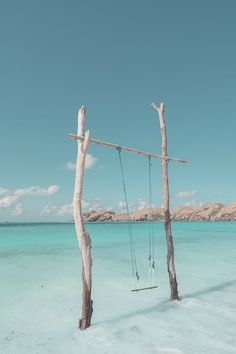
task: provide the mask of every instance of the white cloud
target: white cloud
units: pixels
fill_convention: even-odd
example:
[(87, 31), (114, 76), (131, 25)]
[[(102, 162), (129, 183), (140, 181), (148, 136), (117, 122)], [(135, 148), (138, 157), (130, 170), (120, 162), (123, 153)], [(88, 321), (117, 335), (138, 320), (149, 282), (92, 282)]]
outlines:
[(176, 197), (179, 198), (190, 198), (194, 197), (197, 193), (197, 191), (195, 190), (188, 192), (180, 192), (176, 194)]
[[(18, 189), (14, 192), (12, 193), (8, 190), (3, 188), (0, 188), (0, 194), (11, 193), (5, 196), (0, 199), (0, 207), (6, 208), (9, 207), (19, 199), (26, 196), (50, 196), (59, 191), (60, 187), (56, 185), (52, 185), (47, 188), (42, 188), (38, 186), (33, 186), (28, 188)], [(12, 212), (12, 215), (21, 215), (21, 208), (23, 212), (23, 209), (21, 205), (22, 204), (18, 204)]]
[(118, 209), (124, 209), (126, 205), (127, 204), (123, 201), (119, 201), (118, 204)]
[(97, 158), (91, 155), (92, 154), (87, 154), (86, 156), (85, 165), (85, 169), (90, 169), (94, 166), (97, 161)]
[(138, 202), (138, 209), (141, 210), (148, 207), (148, 202), (141, 198), (140, 198)]
[(61, 216), (69, 215), (73, 215), (73, 205), (71, 204), (65, 204), (61, 206), (60, 206), (56, 214), (56, 215)]
[(23, 208), (21, 203), (20, 203), (16, 205), (14, 209), (13, 209), (11, 214), (14, 216), (18, 216), (22, 215), (23, 211)]
[(28, 188), (18, 189), (16, 190), (14, 194), (17, 196), (21, 197), (28, 196), (50, 196), (54, 194), (59, 191), (60, 187), (56, 185), (52, 185), (47, 188), (42, 188), (39, 186), (32, 186)]
[(71, 204), (65, 204), (61, 205), (45, 205), (41, 211), (41, 215), (50, 216), (48, 215), (56, 216), (73, 215), (73, 205)]
[(4, 194), (9, 193), (9, 190), (4, 188), (0, 187), (0, 195)]
[[(86, 156), (85, 165), (85, 169), (90, 169), (94, 166), (97, 161), (97, 158), (90, 154), (87, 154)], [(70, 170), (75, 170), (76, 168), (76, 163), (74, 163), (70, 161), (69, 160), (66, 164), (66, 167)]]
[(201, 203), (197, 203), (196, 200), (192, 199), (194, 200), (190, 200), (190, 201), (185, 203), (183, 206), (192, 207), (197, 208), (195, 207), (200, 207), (204, 204), (200, 202)]
[(75, 170), (76, 168), (76, 164), (70, 161), (69, 160), (66, 164), (66, 167), (70, 170)]
[[(41, 215), (49, 216), (60, 216), (73, 215), (73, 204), (71, 203), (72, 204), (52, 205), (45, 205), (41, 211)], [(90, 201), (82, 200), (82, 206), (83, 212), (88, 211), (101, 209), (102, 205), (100, 198), (95, 198), (94, 200)]]
[[(119, 201), (117, 205), (117, 209), (118, 213), (124, 214), (122, 213), (127, 213), (127, 209), (126, 204), (124, 201)], [(128, 204), (129, 212), (133, 212), (133, 211), (137, 210), (137, 203), (133, 203), (133, 202)]]
[[(137, 210), (141, 210), (149, 207), (148, 200), (147, 202), (144, 198), (140, 198), (134, 202), (130, 202), (128, 205), (129, 209), (129, 212), (136, 212)], [(119, 201), (117, 204), (116, 211), (119, 213), (125, 213), (127, 212), (126, 205), (125, 201)], [(150, 207), (154, 208), (155, 206), (155, 204), (151, 204)]]
[(60, 187), (57, 185), (52, 185), (50, 186), (49, 186), (44, 195), (48, 195), (50, 196), (56, 193), (60, 190)]
[(49, 206), (51, 205), (45, 205), (43, 209), (41, 211), (41, 215), (49, 215), (53, 213), (58, 208), (54, 205)]
[(99, 198), (95, 198), (95, 199), (89, 201), (83, 200), (82, 201), (82, 206), (83, 212), (88, 211), (93, 211), (103, 209), (102, 202), (103, 201)]
[(19, 197), (14, 195), (8, 195), (6, 196), (1, 199), (0, 200), (0, 207), (8, 207), (12, 205)]
[(104, 208), (102, 208), (102, 204), (101, 200), (98, 199), (92, 202), (90, 202), (90, 206), (89, 211), (94, 211), (99, 210)]
[(87, 209), (90, 208), (90, 204), (91, 206), (90, 202), (86, 201), (87, 200), (82, 200), (82, 207), (83, 209)]

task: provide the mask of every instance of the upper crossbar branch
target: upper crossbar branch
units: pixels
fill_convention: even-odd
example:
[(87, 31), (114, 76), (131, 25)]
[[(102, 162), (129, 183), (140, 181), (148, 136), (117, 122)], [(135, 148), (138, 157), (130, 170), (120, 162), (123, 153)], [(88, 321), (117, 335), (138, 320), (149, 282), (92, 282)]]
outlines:
[[(90, 144), (94, 144), (101, 145), (105, 146), (109, 148), (118, 149), (128, 152), (137, 154), (150, 157), (159, 159), (164, 160), (172, 161), (180, 163), (190, 163), (191, 161), (180, 159), (168, 156), (163, 156), (156, 154), (146, 152), (142, 151), (132, 148), (121, 146), (120, 145), (107, 142), (100, 140), (90, 138)], [(84, 141), (85, 137), (83, 136), (72, 134), (68, 134), (68, 137), (72, 139), (83, 141)]]

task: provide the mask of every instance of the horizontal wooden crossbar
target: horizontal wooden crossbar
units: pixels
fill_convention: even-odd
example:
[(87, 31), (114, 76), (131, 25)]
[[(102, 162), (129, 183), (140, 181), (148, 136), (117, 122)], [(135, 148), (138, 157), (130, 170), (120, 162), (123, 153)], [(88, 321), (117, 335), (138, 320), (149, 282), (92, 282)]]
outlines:
[[(131, 148), (122, 146), (116, 144), (110, 143), (103, 141), (95, 139), (90, 138), (90, 143), (94, 144), (101, 145), (105, 146), (109, 148), (118, 149), (128, 152), (137, 154), (149, 157), (149, 156), (153, 158), (162, 159), (168, 160), (180, 163), (190, 163), (190, 161), (167, 156), (164, 156), (146, 152)], [(68, 134), (68, 137), (72, 139), (83, 141), (84, 141), (85, 138), (86, 137), (73, 134)]]

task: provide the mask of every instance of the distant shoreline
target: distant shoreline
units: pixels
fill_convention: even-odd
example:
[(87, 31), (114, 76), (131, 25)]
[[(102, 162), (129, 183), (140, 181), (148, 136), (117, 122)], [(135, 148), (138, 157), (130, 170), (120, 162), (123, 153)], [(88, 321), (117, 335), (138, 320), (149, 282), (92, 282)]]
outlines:
[[(0, 222), (0, 227), (10, 227), (15, 226), (13, 227), (22, 226), (36, 226), (36, 225), (40, 226), (47, 225), (74, 225), (74, 223), (72, 222), (61, 222), (57, 221), (59, 222), (11, 222), (5, 223)], [(126, 221), (99, 221), (85, 222), (86, 225), (107, 225), (124, 224), (124, 225), (128, 223), (135, 224), (148, 224), (149, 222), (158, 223), (163, 223), (165, 222), (160, 220), (152, 221), (133, 221), (131, 220), (130, 222)], [(172, 220), (172, 223), (218, 223), (222, 222), (227, 223), (235, 223), (236, 221), (236, 220)]]
[[(196, 208), (185, 206), (171, 210), (171, 222), (218, 222), (222, 221), (227, 222), (231, 221), (236, 221), (236, 203), (225, 205), (221, 204), (211, 203)], [(147, 208), (135, 211), (130, 213), (130, 217), (129, 221), (126, 213), (116, 213), (109, 210), (96, 210), (84, 213), (84, 222), (88, 224), (96, 223), (97, 224), (104, 224), (125, 223), (130, 222), (134, 223), (157, 222), (164, 222), (164, 214), (162, 208), (156, 208), (150, 209)], [(66, 224), (74, 224), (73, 219), (68, 221), (42, 221), (18, 222), (12, 221), (1, 222), (0, 226), (30, 225), (57, 224), (65, 225)]]
[[(189, 206), (185, 206), (174, 209), (171, 210), (171, 220), (174, 221), (236, 221), (236, 203), (226, 205), (215, 203), (211, 203), (194, 208)], [(111, 222), (125, 222), (129, 221), (135, 222), (164, 221), (164, 212), (162, 208), (156, 208), (150, 209), (147, 208), (131, 212), (128, 217), (126, 213), (121, 213), (116, 214), (115, 212), (106, 210), (96, 210), (88, 212), (84, 214), (84, 222)]]

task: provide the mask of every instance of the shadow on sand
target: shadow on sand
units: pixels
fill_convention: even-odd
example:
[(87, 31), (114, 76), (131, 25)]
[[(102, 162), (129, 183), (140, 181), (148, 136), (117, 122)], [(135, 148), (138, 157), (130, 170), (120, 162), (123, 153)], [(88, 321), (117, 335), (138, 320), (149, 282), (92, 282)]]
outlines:
[(204, 289), (191, 293), (187, 294), (184, 295), (184, 298), (189, 297), (196, 297), (200, 295), (209, 293), (214, 292), (221, 291), (227, 288), (236, 284), (236, 278), (230, 281), (224, 282), (214, 286)]
[[(140, 314), (143, 315), (155, 312), (165, 312), (170, 310), (176, 308), (176, 304), (180, 302), (176, 301), (171, 301), (166, 299), (160, 302), (156, 305), (145, 309), (133, 311), (110, 319), (93, 323), (93, 326), (95, 326), (103, 324), (107, 324), (117, 322), (124, 320), (129, 319), (136, 316)], [(236, 278), (229, 281), (207, 288), (192, 293), (184, 294), (180, 299), (180, 300), (188, 298), (198, 298), (198, 295), (199, 296), (213, 292), (221, 291), (227, 288), (236, 284)]]

